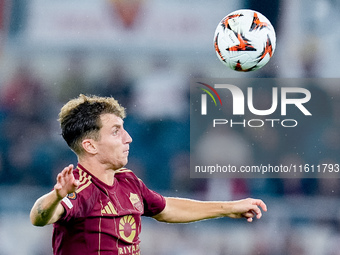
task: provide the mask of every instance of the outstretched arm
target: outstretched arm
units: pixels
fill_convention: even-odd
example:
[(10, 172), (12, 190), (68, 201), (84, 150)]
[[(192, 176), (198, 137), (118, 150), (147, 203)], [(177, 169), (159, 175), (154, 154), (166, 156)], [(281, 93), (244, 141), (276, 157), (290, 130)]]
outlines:
[(64, 208), (60, 202), (66, 195), (75, 191), (79, 185), (79, 181), (74, 179), (73, 170), (73, 165), (68, 165), (70, 166), (64, 168), (57, 176), (57, 182), (52, 191), (44, 195), (37, 200), (33, 206), (30, 213), (30, 218), (33, 225), (38, 226), (42, 226), (56, 222), (60, 218), (64, 212)]
[(239, 218), (246, 218), (248, 222), (252, 222), (254, 217), (260, 219), (262, 215), (261, 208), (263, 211), (267, 211), (266, 204), (262, 200), (258, 199), (254, 199), (250, 198), (236, 201), (226, 202), (209, 202), (186, 199), (167, 197), (166, 200), (166, 206), (164, 210), (153, 218), (157, 219), (155, 220), (171, 223), (184, 223), (202, 220), (206, 219), (222, 217)]

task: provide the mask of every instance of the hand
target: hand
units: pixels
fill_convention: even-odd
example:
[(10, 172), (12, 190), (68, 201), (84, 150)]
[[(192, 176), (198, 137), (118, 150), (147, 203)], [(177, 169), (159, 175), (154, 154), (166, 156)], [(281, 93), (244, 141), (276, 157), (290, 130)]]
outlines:
[(232, 204), (233, 202), (232, 213), (228, 215), (229, 217), (234, 218), (246, 218), (248, 222), (252, 222), (255, 215), (257, 219), (260, 219), (262, 216), (261, 208), (263, 211), (267, 211), (267, 207), (265, 203), (262, 200), (258, 199), (247, 198), (242, 200), (232, 202)]
[(68, 194), (74, 192), (75, 192), (79, 185), (79, 180), (76, 180), (73, 174), (73, 166), (71, 163), (70, 165), (64, 168), (57, 176), (57, 182), (54, 187), (54, 189), (60, 199), (64, 198)]

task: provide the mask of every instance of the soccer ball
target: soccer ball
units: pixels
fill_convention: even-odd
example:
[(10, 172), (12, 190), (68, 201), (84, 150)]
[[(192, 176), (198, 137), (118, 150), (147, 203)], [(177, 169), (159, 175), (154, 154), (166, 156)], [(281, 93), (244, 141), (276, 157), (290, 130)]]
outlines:
[(224, 17), (220, 22), (215, 30), (214, 41), (215, 50), (218, 57), (222, 62), (224, 64), (233, 70), (246, 72), (256, 70), (266, 65), (273, 55), (276, 45), (276, 36), (274, 28), (268, 19), (259, 12), (247, 9), (241, 9), (233, 12)]

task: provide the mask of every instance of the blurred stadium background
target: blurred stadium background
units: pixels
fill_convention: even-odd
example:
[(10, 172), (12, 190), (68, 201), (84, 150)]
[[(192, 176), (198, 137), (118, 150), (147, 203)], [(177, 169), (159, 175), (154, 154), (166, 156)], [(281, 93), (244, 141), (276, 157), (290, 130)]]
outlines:
[[(61, 138), (57, 118), (61, 104), (82, 92), (105, 96), (114, 95), (127, 109), (126, 128), (134, 139), (131, 148), (129, 166), (149, 187), (166, 195), (203, 199), (224, 200), (255, 196), (264, 198), (270, 209), (260, 221), (249, 224), (241, 220), (221, 219), (190, 224), (166, 225), (145, 218), (141, 237), (143, 254), (182, 255), (199, 254), (268, 255), (331, 255), (340, 254), (340, 179), (278, 179), (210, 180), (189, 178), (189, 80), (194, 77), (217, 78), (228, 77), (339, 78), (340, 40), (340, 0), (228, 0), (223, 1), (183, 0), (30, 0), (0, 0), (0, 185), (0, 255), (38, 255), (51, 254), (51, 227), (39, 228), (30, 225), (29, 211), (35, 199), (53, 187), (56, 175), (66, 164), (76, 163), (76, 159)], [(260, 11), (272, 21), (277, 33), (277, 47), (273, 58), (266, 67), (253, 73), (238, 73), (227, 70), (216, 57), (212, 40), (216, 25), (227, 13), (242, 8), (250, 8)], [(298, 140), (303, 150), (298, 153), (284, 148), (284, 135), (274, 131), (268, 141), (243, 139), (254, 161), (272, 157), (273, 165), (285, 161), (307, 163), (318, 162), (337, 163), (340, 151), (339, 116), (338, 117), (340, 87), (317, 87), (313, 93), (324, 103), (314, 110), (323, 124), (315, 132), (313, 123), (308, 125), (304, 134), (290, 134), (291, 140)]]

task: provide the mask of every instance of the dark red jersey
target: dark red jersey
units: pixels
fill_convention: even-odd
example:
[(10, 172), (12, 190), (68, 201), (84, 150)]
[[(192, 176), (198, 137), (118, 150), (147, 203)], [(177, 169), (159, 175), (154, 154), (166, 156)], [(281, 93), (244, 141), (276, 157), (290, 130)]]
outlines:
[(53, 237), (53, 251), (55, 255), (140, 255), (139, 244), (139, 235), (141, 231), (141, 216), (153, 216), (161, 212), (165, 206), (165, 200), (163, 196), (147, 188), (144, 183), (133, 174), (133, 172), (127, 169), (116, 170), (114, 184), (111, 186), (107, 185), (94, 176), (88, 171), (78, 164), (77, 168), (73, 172), (76, 179), (79, 179), (80, 185), (76, 191), (63, 199), (62, 204), (65, 209), (65, 213), (60, 220), (54, 224)]

